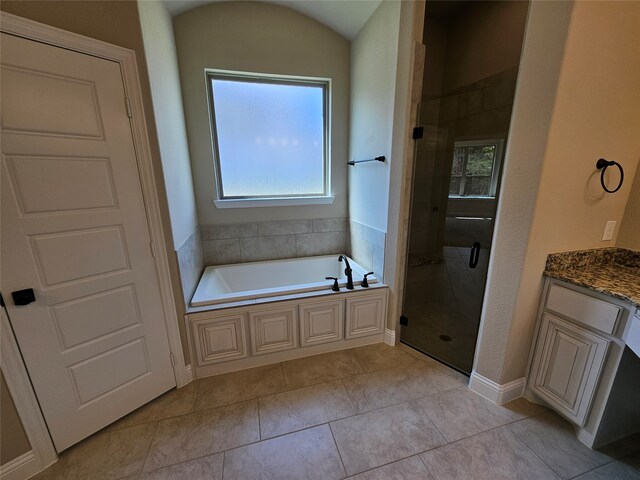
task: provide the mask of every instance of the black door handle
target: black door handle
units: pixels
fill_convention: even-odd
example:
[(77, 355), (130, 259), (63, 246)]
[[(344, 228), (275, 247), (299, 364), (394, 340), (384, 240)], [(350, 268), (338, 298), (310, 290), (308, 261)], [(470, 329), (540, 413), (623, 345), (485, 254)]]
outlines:
[(478, 242), (474, 242), (470, 252), (469, 265), (470, 268), (476, 268), (479, 259), (481, 244)]
[(13, 301), (16, 306), (24, 306), (36, 301), (34, 291), (31, 287), (27, 289), (25, 289), (12, 292)]

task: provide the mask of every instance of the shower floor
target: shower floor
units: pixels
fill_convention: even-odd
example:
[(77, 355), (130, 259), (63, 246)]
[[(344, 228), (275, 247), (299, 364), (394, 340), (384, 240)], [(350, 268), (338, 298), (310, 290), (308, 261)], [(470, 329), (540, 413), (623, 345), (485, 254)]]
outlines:
[[(481, 264), (475, 269), (468, 268), (469, 248), (457, 247), (445, 247), (442, 262), (408, 267), (404, 312), (409, 319), (409, 327), (403, 327), (401, 341), (457, 369), (467, 373), (471, 372), (483, 298), (486, 269), (486, 265)], [(489, 251), (482, 248), (479, 261), (487, 262)]]

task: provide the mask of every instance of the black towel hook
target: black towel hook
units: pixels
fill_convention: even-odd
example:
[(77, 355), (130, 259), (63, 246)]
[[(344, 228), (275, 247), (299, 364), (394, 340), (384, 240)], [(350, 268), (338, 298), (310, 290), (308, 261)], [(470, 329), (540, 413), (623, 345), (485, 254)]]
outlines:
[[(618, 163), (614, 161), (609, 161), (600, 157), (596, 164), (597, 169), (601, 170), (600, 180), (602, 188), (608, 193), (614, 193), (618, 191), (621, 187), (623, 183), (624, 177), (624, 172), (622, 166)], [(614, 190), (609, 190), (606, 185), (604, 179), (605, 172), (607, 168), (614, 165), (617, 166), (620, 172), (620, 178), (618, 186)]]

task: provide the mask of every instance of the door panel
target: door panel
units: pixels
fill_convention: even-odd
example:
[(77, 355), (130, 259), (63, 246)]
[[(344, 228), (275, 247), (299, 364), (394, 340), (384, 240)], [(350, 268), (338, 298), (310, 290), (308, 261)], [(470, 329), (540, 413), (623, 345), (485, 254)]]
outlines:
[[(2, 124), (3, 130), (25, 133), (103, 138), (96, 92), (94, 83), (83, 79), (54, 74), (38, 70), (35, 64), (31, 68), (3, 63), (2, 74), (6, 95), (2, 95), (3, 115)], [(56, 92), (55, 98), (50, 96), (50, 92)], [(41, 109), (40, 105), (48, 105), (47, 109)], [(24, 99), (29, 99), (29, 103), (25, 105)], [(66, 115), (59, 114), (66, 111)]]
[[(18, 197), (18, 205), (23, 215), (66, 211), (70, 213), (75, 211), (99, 208), (116, 208), (115, 190), (107, 158), (67, 158), (20, 156), (11, 156), (6, 159), (9, 176)], [(84, 179), (82, 183), (75, 181), (78, 176)]]
[(600, 376), (611, 341), (600, 335), (549, 314), (544, 314), (539, 335), (535, 345), (533, 368), (531, 373), (532, 389), (546, 401), (553, 405), (568, 418), (579, 425), (583, 425), (590, 407), (592, 398)]
[[(2, 165), (2, 233), (1, 284), (9, 316), (57, 450), (63, 450), (175, 386), (154, 259), (151, 254), (150, 239), (119, 64), (2, 33)], [(10, 292), (33, 287), (37, 302), (21, 307), (13, 305)]]

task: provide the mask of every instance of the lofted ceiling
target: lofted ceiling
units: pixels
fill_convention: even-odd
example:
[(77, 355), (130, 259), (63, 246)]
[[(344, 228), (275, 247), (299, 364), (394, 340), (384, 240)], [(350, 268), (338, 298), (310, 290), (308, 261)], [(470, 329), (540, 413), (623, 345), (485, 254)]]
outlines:
[[(317, 20), (348, 39), (353, 40), (362, 27), (380, 4), (382, 0), (257, 0), (290, 8)], [(218, 1), (243, 1), (241, 0), (163, 0), (172, 16), (176, 16), (184, 12), (200, 6)]]

